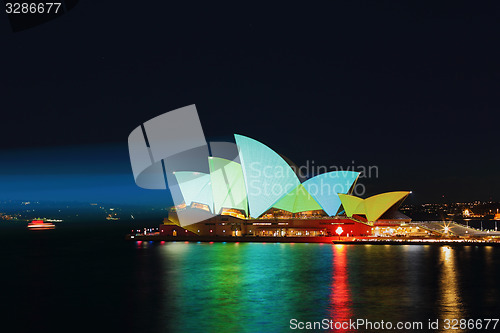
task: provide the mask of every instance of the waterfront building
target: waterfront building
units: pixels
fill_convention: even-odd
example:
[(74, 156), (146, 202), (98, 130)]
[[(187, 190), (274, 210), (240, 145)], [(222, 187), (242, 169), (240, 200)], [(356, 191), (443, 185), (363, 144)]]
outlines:
[[(303, 181), (298, 176), (287, 160), (267, 146), (258, 141), (242, 135), (235, 135), (237, 154), (233, 159), (227, 159), (216, 155), (208, 157), (208, 172), (190, 171), (179, 171), (173, 172), (184, 201), (170, 210), (169, 215), (160, 227), (160, 234), (174, 236), (181, 234), (209, 236), (263, 236), (288, 237), (345, 236), (343, 237), (404, 234), (409, 230), (404, 228), (411, 219), (397, 210), (410, 192), (406, 191), (389, 192), (363, 199), (353, 195), (353, 189), (359, 177), (359, 172), (351, 171), (340, 171), (326, 172)], [(199, 222), (186, 224), (186, 220)]]

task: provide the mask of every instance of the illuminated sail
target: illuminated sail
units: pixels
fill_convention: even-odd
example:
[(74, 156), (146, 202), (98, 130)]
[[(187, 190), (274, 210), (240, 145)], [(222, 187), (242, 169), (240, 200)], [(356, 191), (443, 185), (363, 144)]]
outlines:
[(216, 214), (220, 214), (222, 208), (232, 208), (242, 210), (248, 215), (248, 207), (246, 190), (242, 168), (240, 164), (226, 159), (214, 157), (210, 157), (209, 160), (210, 174), (212, 186), (215, 211)]
[(284, 159), (271, 149), (265, 145), (253, 139), (240, 135), (235, 135), (235, 139), (239, 150), (239, 154), (244, 176), (247, 191), (250, 214), (253, 217), (258, 217), (270, 208), (285, 195), (297, 187), (300, 183), (296, 175)]

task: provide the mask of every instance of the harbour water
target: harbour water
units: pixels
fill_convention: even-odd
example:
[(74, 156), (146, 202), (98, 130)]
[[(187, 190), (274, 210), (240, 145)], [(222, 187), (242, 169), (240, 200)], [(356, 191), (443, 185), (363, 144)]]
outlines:
[(13, 324), (17, 331), (50, 332), (61, 331), (182, 332), (285, 332), (290, 330), (290, 321), (315, 322), (327, 319), (337, 322), (362, 319), (374, 322), (421, 322), (425, 332), (429, 321), (438, 321), (443, 332), (445, 319), (480, 319), (500, 317), (500, 248), (467, 246), (461, 247), (420, 246), (245, 243), (170, 243), (126, 242), (123, 237), (128, 227), (106, 224), (72, 225), (68, 223), (53, 230), (31, 232), (20, 226), (1, 227), (0, 257), (2, 264), (1, 285), (3, 290), (0, 315), (3, 323)]

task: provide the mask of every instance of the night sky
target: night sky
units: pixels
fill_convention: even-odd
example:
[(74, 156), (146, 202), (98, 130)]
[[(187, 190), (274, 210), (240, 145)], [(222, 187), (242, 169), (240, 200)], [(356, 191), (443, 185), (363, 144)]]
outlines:
[(128, 160), (127, 137), (136, 126), (162, 113), (195, 103), (208, 139), (227, 138), (236, 132), (261, 141), (300, 165), (312, 160), (318, 165), (350, 165), (379, 166), (379, 178), (365, 181), (369, 195), (392, 190), (414, 190), (406, 203), (485, 200), (500, 200), (499, 152), (500, 68), (500, 5), (486, 6), (475, 3), (373, 2), (358, 1), (330, 2), (328, 6), (303, 2), (275, 7), (234, 4), (217, 8), (210, 2), (200, 5), (173, 6), (169, 4), (122, 1), (116, 3), (80, 1), (72, 10), (54, 20), (24, 31), (12, 32), (4, 13), (0, 14), (1, 64), (0, 199), (34, 199), (115, 200), (124, 202), (164, 200), (164, 193), (136, 189)]

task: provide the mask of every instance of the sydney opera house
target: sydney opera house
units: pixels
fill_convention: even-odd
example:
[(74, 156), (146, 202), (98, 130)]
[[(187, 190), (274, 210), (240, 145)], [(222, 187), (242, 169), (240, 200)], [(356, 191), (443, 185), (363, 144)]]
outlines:
[[(208, 156), (208, 172), (190, 171), (177, 171), (173, 172), (182, 199), (178, 200), (179, 204), (172, 208), (160, 229), (161, 235), (265, 236), (283, 237), (332, 236), (369, 236), (384, 232), (394, 234), (398, 228), (411, 220), (397, 210), (410, 192), (403, 191), (384, 193), (364, 199), (351, 195), (360, 173), (352, 171), (341, 171), (327, 172), (305, 180), (301, 181), (290, 164), (286, 159), (259, 141), (240, 135), (234, 135), (238, 154), (230, 159), (214, 156)], [(196, 221), (191, 224), (184, 221)]]
[(132, 169), (135, 181), (139, 187), (156, 190), (170, 190), (173, 206), (160, 229), (160, 234), (167, 236), (188, 235), (213, 236), (272, 236), (276, 237), (353, 236), (393, 235), (411, 220), (397, 209), (410, 193), (403, 191), (385, 193), (362, 199), (353, 195), (360, 173), (346, 170), (327, 172), (312, 176), (302, 176), (293, 163), (261, 142), (242, 135), (234, 135), (234, 139), (218, 142), (207, 142), (195, 106), (191, 105), (161, 115), (147, 121), (132, 131), (128, 140)]

